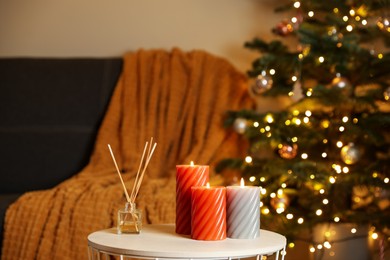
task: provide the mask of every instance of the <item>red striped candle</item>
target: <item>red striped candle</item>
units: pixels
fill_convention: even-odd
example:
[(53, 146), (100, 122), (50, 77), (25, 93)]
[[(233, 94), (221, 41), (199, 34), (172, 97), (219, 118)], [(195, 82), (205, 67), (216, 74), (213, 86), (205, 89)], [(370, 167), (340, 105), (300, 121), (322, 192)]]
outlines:
[(226, 188), (219, 186), (212, 187), (208, 186), (196, 187), (192, 187), (192, 212), (191, 225), (192, 227), (191, 238), (198, 240), (222, 240), (226, 238)]
[(191, 161), (191, 165), (177, 165), (176, 168), (176, 229), (176, 233), (186, 235), (191, 235), (191, 187), (196, 186), (201, 186), (205, 185), (209, 180), (209, 166), (203, 165), (194, 165)]

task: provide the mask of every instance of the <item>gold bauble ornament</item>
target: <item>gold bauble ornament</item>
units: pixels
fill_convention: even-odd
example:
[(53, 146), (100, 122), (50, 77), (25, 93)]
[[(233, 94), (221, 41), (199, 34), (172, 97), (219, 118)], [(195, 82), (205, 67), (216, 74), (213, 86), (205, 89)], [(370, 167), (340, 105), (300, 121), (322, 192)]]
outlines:
[(278, 147), (278, 152), (281, 158), (286, 159), (292, 159), (296, 157), (298, 149), (298, 145), (295, 143), (293, 144), (280, 144)]
[(271, 197), (270, 203), (272, 207), (276, 210), (280, 208), (286, 209), (289, 205), (290, 201), (289, 197), (284, 193), (280, 194), (279, 193), (276, 197), (272, 198)]
[(250, 90), (255, 96), (263, 94), (266, 91), (272, 88), (273, 85), (273, 81), (272, 77), (268, 75), (264, 72), (262, 72), (262, 73), (258, 75), (255, 81), (255, 84), (252, 85)]
[(362, 150), (353, 143), (352, 142), (342, 147), (342, 148), (340, 152), (341, 158), (346, 164), (350, 165), (354, 164), (359, 161), (362, 155)]
[(341, 76), (337, 76), (332, 80), (331, 85), (332, 88), (336, 88), (340, 90), (343, 94), (350, 96), (353, 92), (353, 88), (351, 83), (350, 82), (347, 78)]

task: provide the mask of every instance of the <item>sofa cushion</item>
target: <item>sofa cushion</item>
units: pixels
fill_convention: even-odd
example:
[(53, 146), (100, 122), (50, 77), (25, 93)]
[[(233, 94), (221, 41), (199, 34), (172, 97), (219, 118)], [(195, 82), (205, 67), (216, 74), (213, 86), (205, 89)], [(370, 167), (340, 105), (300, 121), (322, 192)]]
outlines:
[(0, 58), (0, 159), (2, 168), (0, 172), (0, 193), (14, 193), (49, 188), (68, 178), (79, 171), (88, 161), (94, 142), (97, 131), (120, 73), (122, 65), (122, 58), (104, 58), (94, 59), (84, 58), (64, 59), (6, 58)]

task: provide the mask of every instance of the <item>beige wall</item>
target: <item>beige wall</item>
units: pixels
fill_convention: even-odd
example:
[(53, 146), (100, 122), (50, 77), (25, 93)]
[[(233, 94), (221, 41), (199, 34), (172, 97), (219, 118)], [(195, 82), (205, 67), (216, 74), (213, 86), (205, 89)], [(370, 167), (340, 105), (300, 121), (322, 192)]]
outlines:
[(175, 46), (184, 50), (203, 49), (228, 59), (240, 69), (244, 70), (248, 69), (256, 54), (244, 48), (243, 43), (257, 35), (271, 37), (270, 28), (283, 18), (272, 11), (278, 1), (268, 0), (0, 0), (0, 56), (81, 57), (121, 56), (126, 51), (141, 48), (159, 48), (170, 49)]

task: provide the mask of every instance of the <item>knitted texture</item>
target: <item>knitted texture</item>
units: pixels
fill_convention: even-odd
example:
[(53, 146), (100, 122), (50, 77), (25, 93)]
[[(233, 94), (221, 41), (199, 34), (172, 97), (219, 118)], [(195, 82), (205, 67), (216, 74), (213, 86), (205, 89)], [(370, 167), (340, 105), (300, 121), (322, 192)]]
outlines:
[(141, 50), (125, 54), (122, 74), (117, 83), (108, 108), (99, 130), (89, 164), (80, 172), (66, 181), (51, 189), (26, 193), (7, 210), (6, 217), (2, 259), (87, 259), (87, 236), (91, 232), (116, 226), (117, 209), (124, 207), (125, 197), (107, 146), (111, 145), (125, 182), (130, 192), (139, 164), (145, 142), (153, 137), (158, 144), (143, 181), (136, 203), (143, 213), (145, 223), (173, 223), (175, 219), (175, 164), (187, 164), (192, 160), (198, 164), (207, 164), (211, 166), (223, 158), (237, 155), (241, 149), (237, 135), (223, 128), (224, 116), (227, 110), (236, 110), (248, 102), (246, 76), (237, 70), (226, 60), (198, 50), (187, 52), (175, 48), (170, 51), (160, 50)]

